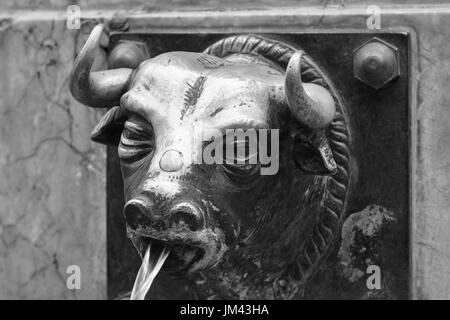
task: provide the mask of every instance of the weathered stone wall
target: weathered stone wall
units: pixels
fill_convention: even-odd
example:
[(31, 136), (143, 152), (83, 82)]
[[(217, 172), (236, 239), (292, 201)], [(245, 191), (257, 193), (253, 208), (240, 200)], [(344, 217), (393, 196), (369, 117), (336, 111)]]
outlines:
[(225, 1), (215, 0), (204, 0), (200, 1), (188, 0), (166, 1), (168, 0), (131, 0), (127, 1), (119, 0), (79, 0), (75, 1), (71, 0), (3, 0), (0, 6), (0, 8), (11, 9), (39, 10), (48, 9), (65, 9), (68, 5), (76, 4), (88, 10), (101, 9), (138, 9), (146, 11), (163, 10), (180, 10), (184, 11), (189, 10), (239, 9), (260, 9), (278, 7), (276, 8), (287, 7), (311, 6), (326, 7), (353, 7), (373, 5), (385, 6), (400, 5), (425, 4), (444, 4), (449, 2), (446, 0), (434, 0), (430, 1), (418, 0), (379, 0), (375, 1), (369, 0), (278, 0), (275, 2), (272, 0), (229, 0)]
[[(85, 24), (86, 30), (75, 32), (65, 29), (64, 10), (72, 1), (41, 0), (5, 1), (0, 2), (0, 85), (2, 92), (0, 99), (0, 298), (106, 298), (105, 149), (90, 142), (89, 135), (101, 112), (84, 108), (70, 97), (67, 87), (67, 77), (77, 50), (81, 46), (91, 24)], [(448, 212), (450, 205), (450, 99), (448, 95), (449, 69), (450, 6), (443, 5), (448, 1), (434, 1), (439, 7), (429, 5), (418, 8), (409, 5), (423, 2), (378, 0), (377, 4), (382, 6), (382, 28), (406, 27), (417, 36), (413, 42), (412, 131), (413, 135), (412, 154), (412, 291), (415, 298), (450, 298), (450, 277), (448, 273), (450, 262), (450, 216)], [(365, 20), (367, 16), (364, 5), (373, 1), (324, 1), (318, 0), (296, 1), (282, 0), (280, 6), (315, 6), (315, 13), (304, 20), (294, 16), (306, 14), (286, 9), (283, 20), (278, 17), (268, 18), (269, 25), (287, 24), (291, 27), (337, 28), (366, 30)], [(235, 1), (230, 2), (208, 1), (204, 4), (179, 1), (167, 4), (163, 1), (77, 1), (84, 15), (91, 17), (111, 16), (116, 9), (136, 8), (131, 15), (139, 13), (139, 8), (154, 15), (155, 29), (169, 23), (178, 24), (176, 16), (167, 15), (160, 20), (152, 11), (185, 11), (221, 8), (238, 8), (266, 9), (273, 5), (273, 1)], [(65, 284), (67, 265), (80, 265), (82, 274), (81, 291), (68, 291)], [(234, 24), (258, 25), (257, 19), (247, 18), (244, 22), (230, 17), (231, 13), (212, 18), (228, 20)], [(255, 15), (261, 16), (263, 11), (256, 10)], [(194, 16), (191, 21), (202, 20)]]
[[(20, 299), (37, 298), (41, 299), (104, 298), (106, 289), (105, 210), (105, 149), (90, 142), (89, 134), (100, 114), (81, 106), (71, 98), (67, 86), (67, 79), (78, 44), (78, 33), (68, 32), (63, 21), (29, 21), (17, 23), (2, 19), (0, 37), (0, 143), (0, 299)], [(81, 290), (69, 291), (66, 286), (66, 270), (69, 265), (78, 265), (81, 269)]]

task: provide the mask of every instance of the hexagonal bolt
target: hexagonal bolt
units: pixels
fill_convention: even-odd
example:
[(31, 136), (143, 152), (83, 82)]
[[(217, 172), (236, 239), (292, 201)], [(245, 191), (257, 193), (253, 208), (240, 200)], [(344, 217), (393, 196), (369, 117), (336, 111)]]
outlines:
[(113, 49), (109, 55), (107, 60), (109, 69), (120, 68), (130, 68), (134, 69), (143, 61), (150, 57), (147, 48), (145, 44), (141, 42), (125, 40), (121, 40)]
[(369, 86), (375, 89), (379, 89), (388, 85), (391, 81), (400, 76), (399, 51), (396, 47), (380, 39), (375, 37), (366, 42), (353, 51), (353, 67), (354, 77)]

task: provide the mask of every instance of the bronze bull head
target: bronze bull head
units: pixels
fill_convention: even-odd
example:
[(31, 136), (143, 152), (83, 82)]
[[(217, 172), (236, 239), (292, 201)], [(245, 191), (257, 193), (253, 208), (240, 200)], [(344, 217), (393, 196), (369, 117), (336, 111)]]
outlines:
[[(171, 272), (191, 273), (208, 269), (208, 278), (216, 280), (231, 272), (229, 291), (233, 291), (231, 283), (246, 283), (249, 289), (246, 297), (277, 297), (259, 289), (263, 283), (288, 278), (288, 296), (292, 295), (307, 279), (327, 251), (339, 228), (339, 218), (327, 224), (325, 211), (330, 192), (330, 175), (340, 175), (328, 138), (332, 121), (342, 121), (342, 109), (336, 110), (337, 97), (323, 85), (302, 82), (303, 52), (290, 49), (286, 69), (261, 55), (230, 51), (225, 57), (217, 57), (210, 47), (210, 53), (169, 52), (144, 61), (136, 69), (122, 68), (100, 71), (92, 71), (102, 27), (97, 25), (76, 60), (70, 78), (70, 89), (74, 97), (83, 104), (96, 108), (111, 107), (94, 130), (91, 139), (101, 143), (117, 146), (124, 183), (125, 205), (124, 212), (129, 237), (141, 255), (149, 241), (154, 246), (169, 247), (171, 252), (164, 269)], [(200, 125), (226, 134), (226, 129), (279, 129), (278, 157), (279, 169), (274, 175), (260, 175), (261, 163), (207, 164), (198, 159), (206, 145), (193, 128)], [(312, 239), (318, 245), (317, 253), (308, 253)], [(196, 139), (204, 143), (193, 144)]]

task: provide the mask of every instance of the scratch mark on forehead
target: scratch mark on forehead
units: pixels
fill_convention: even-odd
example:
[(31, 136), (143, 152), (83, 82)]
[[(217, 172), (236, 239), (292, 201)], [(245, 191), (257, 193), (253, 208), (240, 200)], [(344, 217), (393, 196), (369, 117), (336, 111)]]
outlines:
[(205, 55), (200, 55), (197, 59), (197, 60), (204, 68), (209, 69), (213, 69), (221, 67), (225, 65), (224, 61), (222, 61), (219, 59), (213, 56)]
[(224, 110), (224, 107), (220, 107), (218, 108), (212, 112), (210, 113), (209, 117), (211, 117), (211, 118), (215, 116), (219, 113)]
[(187, 115), (192, 114), (196, 106), (198, 100), (203, 90), (204, 86), (204, 84), (207, 78), (203, 76), (199, 76), (193, 84), (187, 84), (188, 88), (184, 94), (184, 106), (182, 112), (181, 110), (181, 115), (180, 120), (183, 120), (184, 116)]

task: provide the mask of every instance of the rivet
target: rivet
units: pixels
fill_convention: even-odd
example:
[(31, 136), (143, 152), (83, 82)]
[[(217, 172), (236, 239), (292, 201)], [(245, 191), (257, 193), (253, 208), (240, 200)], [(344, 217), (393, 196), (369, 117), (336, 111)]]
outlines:
[(111, 52), (108, 56), (108, 65), (110, 69), (119, 68), (130, 68), (134, 69), (139, 66), (141, 62), (149, 58), (149, 54), (147, 50), (146, 45), (143, 43), (132, 41), (123, 40), (118, 43)]
[(109, 23), (109, 27), (111, 31), (127, 31), (129, 28), (128, 18), (123, 15), (118, 15), (120, 14), (116, 15), (111, 19)]
[(183, 157), (182, 153), (176, 150), (167, 150), (163, 155), (160, 160), (160, 167), (163, 171), (170, 172), (174, 172), (180, 170), (183, 165)]

